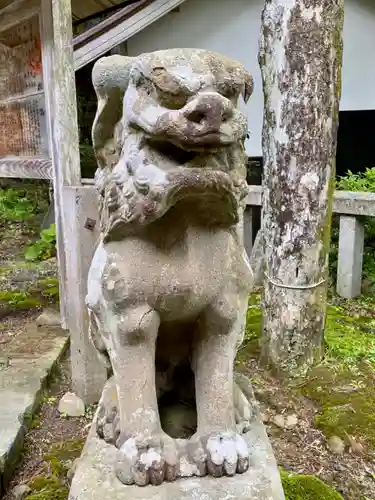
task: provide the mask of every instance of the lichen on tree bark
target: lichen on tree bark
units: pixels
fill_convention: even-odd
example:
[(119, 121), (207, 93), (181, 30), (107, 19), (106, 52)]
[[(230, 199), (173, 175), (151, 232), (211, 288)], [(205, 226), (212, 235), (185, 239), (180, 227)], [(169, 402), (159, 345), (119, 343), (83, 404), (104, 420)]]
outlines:
[(265, 273), (264, 288), (264, 313), (262, 347), (262, 359), (279, 371), (291, 375), (300, 373), (322, 356), (325, 318), (327, 283), (308, 289), (286, 288), (282, 286), (309, 286), (327, 279), (327, 269), (338, 122), (339, 104), (341, 93), (342, 35), (344, 9), (343, 0), (266, 0), (262, 20), (259, 60), (262, 74), (264, 97), (263, 149), (264, 171), (263, 206), (263, 233)]

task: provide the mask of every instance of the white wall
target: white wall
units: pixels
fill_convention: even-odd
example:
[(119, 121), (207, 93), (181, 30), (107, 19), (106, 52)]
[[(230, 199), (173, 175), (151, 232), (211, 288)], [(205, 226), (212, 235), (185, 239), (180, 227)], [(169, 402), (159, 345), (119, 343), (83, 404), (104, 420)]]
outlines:
[[(203, 48), (225, 54), (242, 62), (253, 75), (255, 82), (255, 90), (247, 105), (241, 104), (248, 117), (251, 136), (246, 145), (248, 153), (252, 156), (261, 156), (261, 135), (263, 104), (263, 96), (261, 86), (261, 78), (257, 58), (261, 11), (265, 0), (187, 0), (182, 5), (179, 12), (172, 12), (135, 36), (128, 40), (128, 55), (133, 56), (148, 51), (178, 47), (190, 47)], [(375, 2), (371, 0), (345, 0), (344, 51), (343, 90), (341, 105), (341, 110), (366, 109), (375, 109), (375, 54)]]
[(345, 0), (344, 41), (343, 66), (343, 81), (341, 105), (341, 110), (356, 110), (375, 109), (375, 0)]

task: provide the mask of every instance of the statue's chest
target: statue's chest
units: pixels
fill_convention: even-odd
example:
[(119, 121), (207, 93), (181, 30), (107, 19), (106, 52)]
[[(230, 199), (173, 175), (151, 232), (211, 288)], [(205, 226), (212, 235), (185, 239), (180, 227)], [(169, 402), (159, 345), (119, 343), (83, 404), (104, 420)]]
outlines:
[(141, 301), (145, 301), (165, 314), (174, 316), (174, 311), (186, 315), (193, 314), (220, 293), (231, 274), (233, 251), (231, 239), (226, 235), (206, 232), (200, 234), (196, 232), (167, 249), (156, 246), (148, 241), (135, 238), (116, 243), (111, 243), (105, 246), (106, 262), (100, 277), (101, 287), (104, 297), (119, 306)]

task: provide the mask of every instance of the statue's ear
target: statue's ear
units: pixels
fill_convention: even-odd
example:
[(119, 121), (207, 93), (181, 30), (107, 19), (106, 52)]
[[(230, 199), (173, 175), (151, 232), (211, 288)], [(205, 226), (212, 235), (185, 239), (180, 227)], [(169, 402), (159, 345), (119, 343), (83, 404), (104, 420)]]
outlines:
[(92, 71), (92, 80), (98, 101), (97, 110), (92, 129), (92, 137), (93, 147), (100, 167), (102, 168), (116, 160), (116, 155), (118, 156), (117, 137), (120, 124), (122, 117), (122, 101), (129, 82), (129, 75), (134, 59), (129, 57), (116, 55), (99, 59), (95, 64)]
[(252, 75), (249, 72), (245, 71), (244, 74), (244, 85), (242, 95), (245, 102), (246, 104), (253, 92), (254, 87), (254, 83)]

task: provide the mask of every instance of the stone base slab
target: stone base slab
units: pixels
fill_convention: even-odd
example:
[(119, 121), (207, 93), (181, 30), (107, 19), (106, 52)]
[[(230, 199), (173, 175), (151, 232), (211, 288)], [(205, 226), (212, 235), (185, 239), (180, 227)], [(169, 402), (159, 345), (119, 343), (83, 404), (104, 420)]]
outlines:
[(258, 414), (253, 420), (251, 430), (243, 435), (251, 451), (250, 468), (245, 474), (218, 479), (210, 477), (194, 477), (178, 480), (172, 483), (164, 483), (159, 486), (126, 486), (119, 481), (114, 472), (117, 449), (97, 437), (95, 420), (92, 426), (81, 457), (75, 464), (75, 470), (70, 491), (69, 500), (285, 500), (277, 465), (263, 424)]

